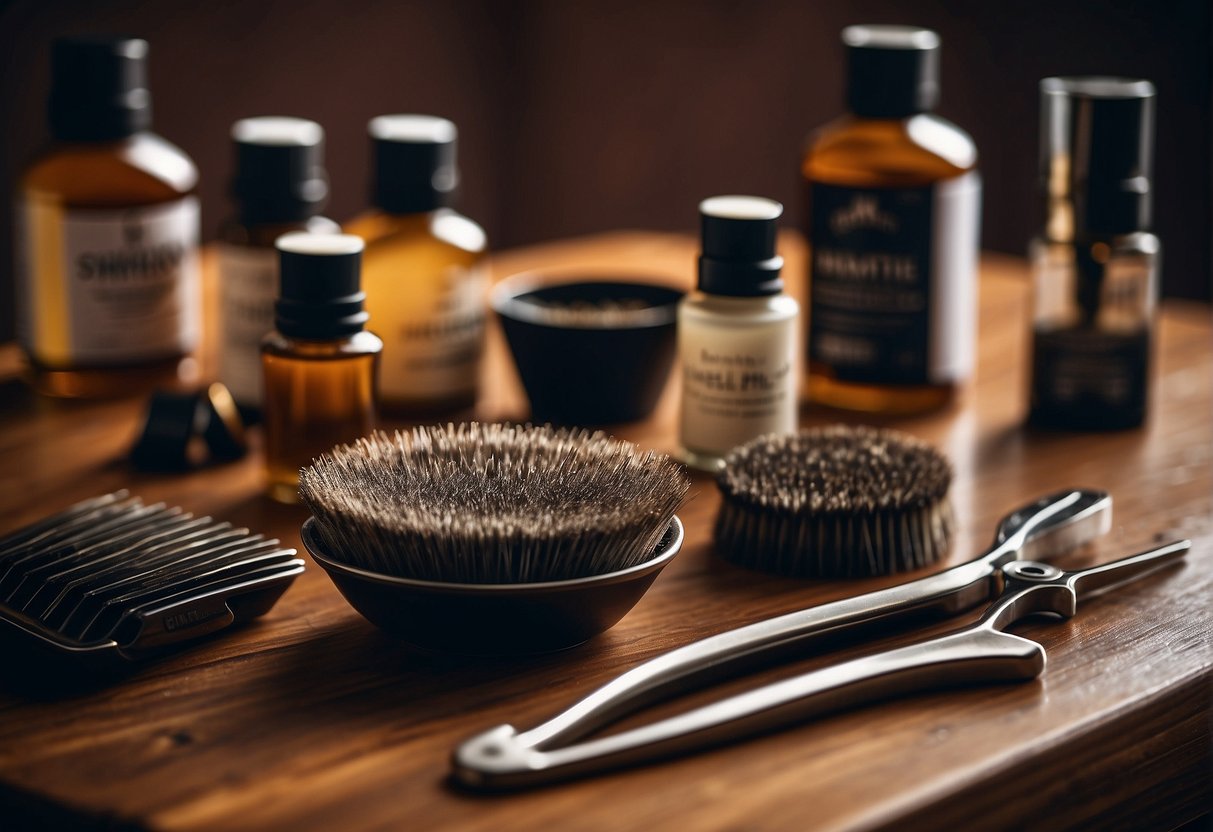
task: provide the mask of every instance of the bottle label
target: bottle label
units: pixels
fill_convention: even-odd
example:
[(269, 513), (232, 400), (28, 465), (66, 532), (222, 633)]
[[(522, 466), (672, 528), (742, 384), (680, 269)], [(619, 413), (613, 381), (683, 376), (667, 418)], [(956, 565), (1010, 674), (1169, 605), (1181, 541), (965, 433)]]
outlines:
[(679, 344), (683, 381), (680, 440), (683, 446), (693, 452), (722, 456), (735, 447), (757, 436), (769, 433), (787, 433), (796, 430), (797, 386), (797, 318), (792, 317), (778, 323), (740, 327), (715, 326), (699, 321), (679, 320)]
[(981, 179), (974, 173), (916, 188), (858, 188), (812, 183), (809, 196), (811, 253), (809, 359), (830, 368), (835, 379), (850, 382), (905, 385), (960, 381), (970, 374), (973, 362), (975, 330), (976, 268)]
[(260, 351), (261, 339), (274, 328), (274, 305), (279, 291), (278, 258), (275, 249), (222, 245), (218, 250), (221, 303), (221, 331), (219, 361), (219, 376), (239, 404), (256, 407), (261, 406), (263, 385)]
[(196, 348), (200, 330), (199, 274), (198, 270), (199, 204), (197, 198), (189, 197), (166, 204), (122, 210), (66, 210), (29, 199), (21, 206), (18, 239), (19, 334), (24, 347), (33, 358), (51, 365), (102, 365), (153, 360), (186, 353)]
[(1093, 426), (1139, 423), (1145, 411), (1148, 387), (1149, 337), (1147, 329), (1132, 333), (1102, 332), (1090, 327), (1079, 326), (1055, 331), (1035, 331), (1033, 340), (1032, 383), (1032, 406), (1034, 418), (1045, 423), (1080, 423)]
[[(415, 302), (398, 321), (394, 331), (379, 334), (386, 336), (380, 376), (382, 396), (387, 400), (419, 402), (472, 393), (477, 389), (484, 344), (486, 315), (484, 296), (487, 286), (487, 275), (482, 267), (451, 266), (438, 276), (433, 293), (411, 299)], [(373, 312), (369, 328), (376, 332)]]

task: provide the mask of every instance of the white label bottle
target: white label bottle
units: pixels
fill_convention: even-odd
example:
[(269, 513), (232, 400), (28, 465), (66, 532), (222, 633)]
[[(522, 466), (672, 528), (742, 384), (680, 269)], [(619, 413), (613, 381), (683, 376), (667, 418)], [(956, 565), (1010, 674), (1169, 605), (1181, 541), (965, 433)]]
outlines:
[(199, 372), (194, 353), (200, 337), (201, 298), (198, 266), (199, 204), (196, 196), (197, 168), (182, 151), (151, 132), (151, 107), (146, 75), (147, 42), (134, 37), (84, 36), (56, 40), (52, 53), (52, 86), (49, 111), (53, 144), (23, 170), (17, 194), (16, 262), (17, 328), (32, 385), (43, 394), (66, 397), (109, 397), (135, 395), (157, 387), (193, 383)]
[(781, 204), (755, 196), (718, 196), (700, 203), (702, 239), (698, 285), (679, 305), (678, 336), (683, 382), (679, 448), (684, 463), (705, 471), (718, 470), (729, 450), (759, 435), (796, 431), (797, 415), (799, 305), (784, 292), (781, 278), (782, 258), (775, 254), (777, 222), (783, 211)]

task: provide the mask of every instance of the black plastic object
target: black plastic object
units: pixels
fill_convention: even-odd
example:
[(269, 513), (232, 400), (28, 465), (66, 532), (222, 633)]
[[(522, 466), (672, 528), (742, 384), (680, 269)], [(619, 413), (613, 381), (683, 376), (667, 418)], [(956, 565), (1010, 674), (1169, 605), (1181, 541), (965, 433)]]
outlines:
[(1041, 186), (1050, 199), (1067, 199), (1073, 203), (1074, 234), (1122, 234), (1151, 229), (1152, 154), (1154, 131), (1155, 87), (1148, 80), (1093, 76), (1045, 78), (1041, 82)]
[(643, 419), (652, 412), (665, 386), (674, 359), (677, 304), (683, 293), (668, 286), (587, 278), (543, 285), (523, 274), (500, 283), (493, 294), (493, 307), (499, 316), (532, 409), (532, 421), (585, 426), (615, 424)]
[(0, 650), (64, 669), (103, 671), (229, 627), (266, 613), (304, 568), (304, 561), (274, 540), (204, 517), (200, 518), (163, 504), (146, 505), (122, 491), (80, 502), (62, 512), (0, 538)]
[(847, 51), (847, 107), (854, 114), (864, 118), (897, 119), (933, 110), (939, 98), (938, 66), (940, 39), (934, 31), (918, 27), (891, 25), (858, 25), (845, 28), (841, 35)]
[(124, 138), (151, 126), (151, 96), (147, 87), (146, 66), (148, 43), (142, 39), (112, 36), (81, 36), (55, 39), (52, 46), (52, 79), (48, 113), (52, 134), (58, 139), (68, 141), (103, 141)]
[(362, 331), (369, 317), (364, 308), (365, 293), (361, 291), (361, 261), (363, 241), (355, 235), (297, 232), (281, 236), (275, 244), (279, 253), (280, 293), (275, 305), (275, 325), (278, 331), (287, 337), (321, 340), (343, 337)]
[(329, 188), (324, 162), (324, 133), (320, 125), (305, 119), (281, 117), (258, 117), (238, 121), (232, 128), (235, 157), (235, 174), (231, 184), (231, 193), (239, 205), (240, 221), (246, 225), (298, 222), (316, 216), (327, 201)]
[(191, 441), (202, 428), (198, 394), (194, 392), (185, 393), (174, 391), (157, 390), (151, 394), (142, 430), (129, 455), (131, 464), (138, 469), (148, 471), (182, 471), (191, 467), (190, 449)]
[[(184, 471), (210, 461), (224, 462), (240, 458), (248, 451), (242, 418), (229, 391), (223, 384), (215, 382), (201, 392), (155, 391), (150, 397), (143, 429), (128, 455), (134, 468), (147, 471), (174, 472)], [(198, 439), (205, 441), (205, 449), (201, 448)]]
[(368, 128), (372, 142), (373, 163), (372, 202), (389, 213), (404, 214), (427, 212), (451, 204), (458, 186), (457, 149), (457, 129), (451, 121), (433, 116), (404, 114), (381, 116), (371, 120)]
[(309, 518), (301, 529), (302, 542), (318, 565), (324, 569), (347, 601), (371, 623), (421, 649), (473, 655), (523, 655), (561, 650), (586, 641), (617, 623), (640, 599), (658, 575), (679, 552), (683, 539), (683, 526), (676, 516), (650, 561), (616, 572), (565, 581), (519, 584), (462, 584), (421, 581), (380, 574), (334, 561), (323, 551), (314, 529), (316, 518)]
[(778, 295), (783, 289), (781, 274), (783, 260), (776, 252), (778, 221), (784, 210), (780, 203), (762, 197), (727, 195), (704, 199), (699, 206), (701, 233), (701, 254), (698, 261), (698, 289), (708, 294), (737, 297), (752, 297)]

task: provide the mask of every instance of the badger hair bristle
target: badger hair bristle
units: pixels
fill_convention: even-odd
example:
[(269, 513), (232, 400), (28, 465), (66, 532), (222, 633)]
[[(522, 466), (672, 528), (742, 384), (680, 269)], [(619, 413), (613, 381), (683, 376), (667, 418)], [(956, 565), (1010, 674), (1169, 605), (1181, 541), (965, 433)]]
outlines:
[(323, 455), (301, 472), (300, 497), (317, 519), (318, 536), (332, 558), (374, 572), (415, 579), (457, 583), (493, 584), (555, 581), (607, 573), (633, 566), (653, 557), (690, 485), (681, 467), (666, 455), (585, 430), (500, 424), (467, 424), (420, 427), (390, 435), (381, 431)]
[(718, 479), (723, 501), (715, 527), (716, 550), (727, 560), (757, 570), (799, 577), (859, 577), (911, 570), (933, 563), (946, 553), (954, 524), (948, 494), (953, 472), (947, 459), (929, 444), (897, 431), (861, 426), (836, 425), (785, 435), (762, 436), (730, 452)]

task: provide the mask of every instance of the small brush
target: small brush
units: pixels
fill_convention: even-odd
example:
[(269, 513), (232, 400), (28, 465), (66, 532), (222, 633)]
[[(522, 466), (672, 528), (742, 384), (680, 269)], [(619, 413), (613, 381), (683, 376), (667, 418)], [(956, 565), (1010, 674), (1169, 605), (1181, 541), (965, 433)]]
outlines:
[(718, 479), (723, 501), (715, 527), (716, 549), (722, 557), (741, 566), (777, 574), (801, 577), (862, 577), (916, 569), (935, 562), (947, 551), (954, 520), (947, 496), (952, 476), (951, 465), (937, 449), (915, 438), (892, 430), (838, 425), (791, 434), (762, 436), (730, 452)]
[(653, 558), (690, 486), (680, 466), (667, 456), (585, 430), (472, 423), (418, 428), (392, 435), (380, 432), (324, 454), (301, 472), (299, 496), (316, 517), (316, 536), (329, 557), (354, 567), (406, 579), (463, 584), (515, 584), (569, 580), (624, 570)]

